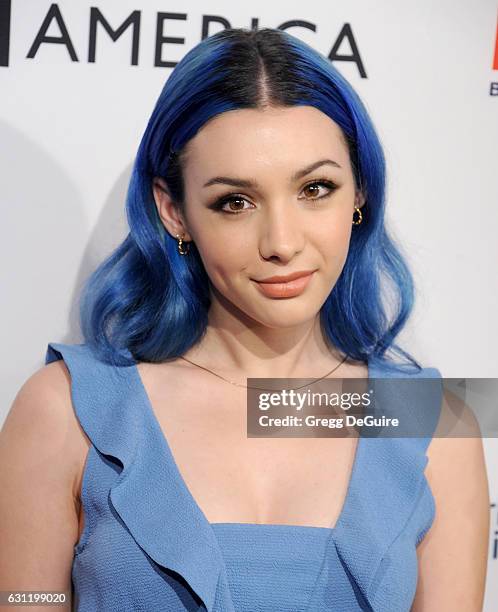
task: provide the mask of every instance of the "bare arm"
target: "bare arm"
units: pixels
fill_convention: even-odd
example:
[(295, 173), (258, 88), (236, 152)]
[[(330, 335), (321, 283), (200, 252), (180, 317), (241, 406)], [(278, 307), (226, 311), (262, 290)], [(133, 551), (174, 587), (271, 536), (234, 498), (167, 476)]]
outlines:
[[(490, 521), (490, 499), (483, 447), (478, 424), (468, 408), (464, 419), (454, 425), (450, 437), (437, 437), (432, 440), (428, 451), (429, 461), (426, 474), (435, 499), (436, 511), (433, 524), (417, 549), (419, 562), (419, 579), (412, 612), (439, 612), (446, 609), (455, 612), (482, 612), (486, 578)], [(448, 409), (448, 393), (443, 404), (446, 428), (451, 419)], [(472, 433), (472, 437), (457, 437), (459, 431), (465, 431), (467, 436)]]
[[(8, 414), (0, 435), (0, 590), (46, 590), (71, 592), (71, 570), (74, 546), (78, 539), (79, 483), (88, 446), (72, 408), (69, 373), (61, 360), (43, 367), (27, 380), (19, 391)], [(16, 607), (16, 610), (46, 610), (46, 607)], [(71, 610), (70, 605), (56, 609)]]

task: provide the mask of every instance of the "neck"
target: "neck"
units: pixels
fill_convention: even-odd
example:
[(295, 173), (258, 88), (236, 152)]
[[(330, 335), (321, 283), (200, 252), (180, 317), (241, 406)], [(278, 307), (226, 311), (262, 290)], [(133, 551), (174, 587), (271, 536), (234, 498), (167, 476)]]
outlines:
[(184, 354), (186, 358), (233, 380), (270, 377), (281, 378), (319, 378), (342, 361), (345, 356), (332, 346), (321, 330), (319, 313), (311, 319), (294, 326), (272, 328), (222, 307), (218, 304), (212, 304), (209, 314), (207, 330), (198, 344)]

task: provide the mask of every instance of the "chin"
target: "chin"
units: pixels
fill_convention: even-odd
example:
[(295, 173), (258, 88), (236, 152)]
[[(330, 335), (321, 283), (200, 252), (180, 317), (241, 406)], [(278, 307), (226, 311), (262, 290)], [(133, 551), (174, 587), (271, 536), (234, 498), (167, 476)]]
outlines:
[(315, 304), (303, 303), (298, 305), (295, 298), (292, 299), (270, 300), (267, 306), (263, 306), (255, 311), (251, 309), (251, 312), (245, 312), (249, 317), (266, 327), (273, 329), (279, 329), (292, 328), (301, 325), (314, 319), (320, 311)]

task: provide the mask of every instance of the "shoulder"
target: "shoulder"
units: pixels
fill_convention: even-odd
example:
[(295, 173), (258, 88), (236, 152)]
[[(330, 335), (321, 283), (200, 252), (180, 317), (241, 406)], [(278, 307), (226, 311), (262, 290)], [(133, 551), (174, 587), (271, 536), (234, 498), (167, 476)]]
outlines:
[(15, 460), (25, 465), (45, 465), (58, 477), (58, 481), (69, 483), (75, 492), (89, 445), (89, 441), (80, 426), (73, 409), (71, 394), (71, 378), (64, 361), (58, 360), (43, 366), (36, 371), (22, 384), (15, 397), (2, 428), (0, 447), (3, 461), (11, 462)]
[(468, 472), (470, 467), (482, 463), (484, 455), (480, 426), (472, 410), (463, 400), (447, 389), (443, 388), (440, 414), (437, 428), (427, 450), (427, 454), (429, 458), (428, 469), (428, 475), (435, 479), (442, 476), (440, 484), (448, 486), (448, 482), (444, 475), (449, 476), (472, 477)]
[(6, 423), (9, 427), (22, 425), (30, 430), (54, 429), (54, 433), (63, 430), (68, 417), (71, 400), (70, 390), (71, 386), (69, 373), (63, 361), (57, 361), (42, 367), (32, 374), (23, 384), (17, 393), (7, 417)]
[(60, 427), (67, 418), (71, 404), (71, 379), (67, 368), (63, 361), (59, 360), (43, 366), (33, 373), (21, 386), (15, 398), (8, 418), (20, 418), (24, 416), (29, 416), (31, 421), (43, 428), (47, 423), (53, 426)]
[(0, 490), (7, 494), (0, 495), (0, 523), (4, 528), (1, 533), (0, 564), (5, 583), (17, 584), (20, 589), (27, 589), (36, 582), (42, 588), (70, 590), (70, 574), (74, 546), (78, 532), (78, 514), (80, 506), (78, 479), (86, 449), (84, 439), (79, 431), (71, 405), (69, 376), (62, 362), (41, 367), (26, 380), (17, 393), (0, 432)]
[[(440, 416), (437, 428), (427, 450), (429, 460), (427, 468), (427, 476), (436, 493), (442, 498), (461, 496), (461, 502), (467, 496), (471, 496), (472, 492), (483, 494), (486, 476), (482, 436), (478, 422), (471, 408), (461, 399), (447, 389), (443, 389)], [(445, 503), (443, 498), (440, 503)]]
[[(481, 610), (487, 563), (490, 514), (490, 499), (483, 445), (478, 422), (468, 406), (448, 390), (444, 390), (438, 427), (427, 451), (428, 460), (426, 475), (435, 501), (435, 517), (431, 527), (418, 549), (420, 565), (420, 588), (417, 593), (414, 610), (424, 609), (427, 604), (442, 609), (464, 608), (468, 610)], [(448, 583), (453, 585), (450, 591), (447, 587)]]

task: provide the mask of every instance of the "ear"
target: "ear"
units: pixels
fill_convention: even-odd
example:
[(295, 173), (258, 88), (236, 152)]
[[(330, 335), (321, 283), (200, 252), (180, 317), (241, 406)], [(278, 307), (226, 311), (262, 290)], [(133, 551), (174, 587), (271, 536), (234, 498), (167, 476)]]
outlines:
[(357, 191), (355, 195), (355, 199), (354, 206), (359, 208), (363, 207), (366, 201), (366, 197), (364, 193), (361, 191)]
[(154, 177), (152, 181), (152, 189), (155, 202), (159, 216), (166, 230), (174, 237), (179, 235), (186, 241), (193, 240), (187, 229), (186, 223), (176, 204), (172, 198), (166, 183), (161, 177)]

